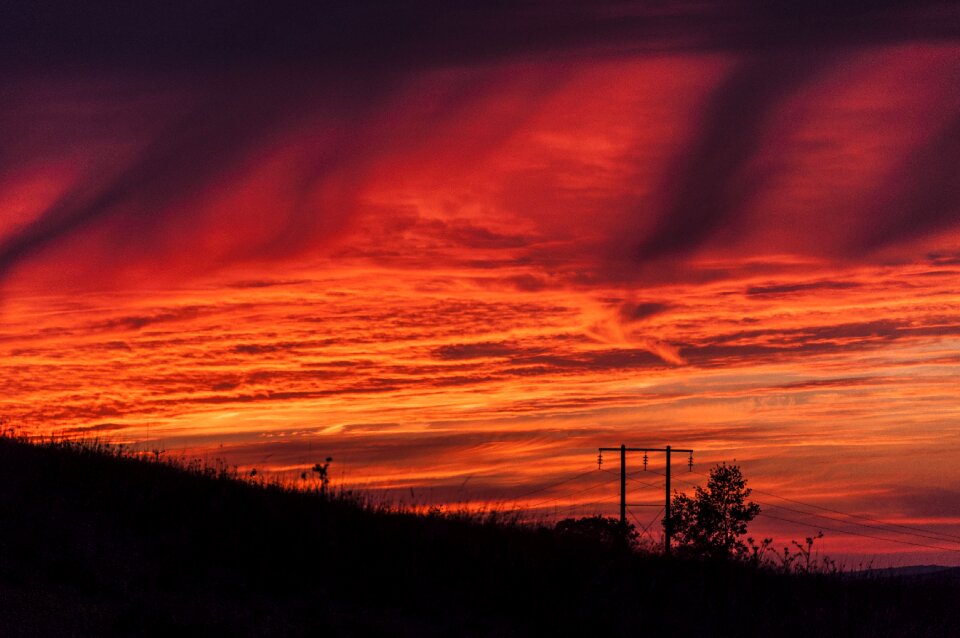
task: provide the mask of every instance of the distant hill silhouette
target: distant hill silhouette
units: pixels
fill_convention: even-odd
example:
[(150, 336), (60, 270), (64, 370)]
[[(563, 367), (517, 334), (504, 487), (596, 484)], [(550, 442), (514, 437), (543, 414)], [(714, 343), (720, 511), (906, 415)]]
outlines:
[(954, 582), (960, 584), (960, 567), (951, 567), (939, 565), (912, 565), (908, 566), (870, 569), (850, 574), (854, 576), (877, 576), (926, 581)]
[(325, 497), (237, 480), (228, 472), (131, 458), (95, 446), (36, 445), (3, 437), (0, 452), (0, 636), (170, 636), (195, 634), (242, 636), (623, 636), (640, 634), (690, 636), (955, 636), (960, 623), (958, 582), (777, 574), (739, 563), (668, 560), (582, 535), (519, 525), (503, 515), (418, 515), (389, 512), (349, 497)]

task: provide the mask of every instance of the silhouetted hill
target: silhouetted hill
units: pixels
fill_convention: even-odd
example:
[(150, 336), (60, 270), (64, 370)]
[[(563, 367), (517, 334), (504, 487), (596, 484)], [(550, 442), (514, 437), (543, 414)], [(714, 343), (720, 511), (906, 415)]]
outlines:
[(756, 636), (955, 635), (960, 622), (956, 584), (922, 582), (908, 585), (893, 579), (844, 579), (826, 575), (786, 576), (739, 564), (668, 561), (660, 557), (627, 552), (610, 544), (505, 522), (498, 516), (472, 517), (420, 516), (379, 511), (348, 498), (328, 498), (235, 480), (226, 473), (127, 458), (107, 451), (66, 445), (36, 445), (0, 438), (0, 636), (161, 636), (202, 634), (240, 636), (599, 636), (603, 635)]
[(877, 568), (854, 573), (853, 576), (882, 577), (887, 577), (910, 581), (941, 582), (960, 584), (960, 568), (937, 565), (912, 565), (899, 567)]

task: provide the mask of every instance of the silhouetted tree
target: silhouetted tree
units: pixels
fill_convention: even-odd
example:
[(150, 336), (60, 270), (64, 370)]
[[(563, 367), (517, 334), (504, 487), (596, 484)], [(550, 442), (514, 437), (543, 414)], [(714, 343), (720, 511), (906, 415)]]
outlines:
[(618, 519), (596, 515), (591, 517), (583, 517), (578, 519), (570, 518), (564, 519), (558, 522), (555, 527), (556, 531), (563, 536), (571, 538), (592, 540), (613, 547), (618, 547), (626, 549), (634, 547), (637, 541), (638, 535), (633, 525), (629, 523), (621, 523)]
[(748, 546), (740, 539), (747, 531), (748, 524), (760, 511), (760, 505), (747, 501), (752, 490), (747, 487), (739, 466), (723, 463), (711, 469), (706, 488), (697, 487), (692, 498), (683, 493), (674, 493), (671, 506), (671, 517), (663, 525), (671, 525), (678, 552), (695, 557), (708, 558), (744, 558), (749, 554)]

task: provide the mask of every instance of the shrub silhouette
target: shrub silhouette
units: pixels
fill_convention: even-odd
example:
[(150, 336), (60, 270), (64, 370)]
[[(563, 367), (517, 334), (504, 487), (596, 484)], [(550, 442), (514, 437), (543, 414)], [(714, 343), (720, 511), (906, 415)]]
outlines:
[(638, 534), (634, 526), (629, 523), (622, 523), (616, 518), (598, 516), (584, 517), (578, 519), (570, 518), (564, 519), (556, 523), (555, 529), (561, 536), (578, 540), (596, 541), (605, 546), (621, 549), (633, 549), (637, 542)]
[(742, 559), (748, 557), (749, 549), (740, 537), (747, 533), (747, 526), (760, 511), (760, 505), (747, 501), (752, 490), (746, 487), (746, 481), (737, 465), (727, 465), (723, 463), (711, 469), (706, 488), (697, 487), (693, 497), (675, 491), (671, 505), (671, 516), (662, 523), (671, 528), (678, 552), (691, 557), (718, 559), (733, 558)]

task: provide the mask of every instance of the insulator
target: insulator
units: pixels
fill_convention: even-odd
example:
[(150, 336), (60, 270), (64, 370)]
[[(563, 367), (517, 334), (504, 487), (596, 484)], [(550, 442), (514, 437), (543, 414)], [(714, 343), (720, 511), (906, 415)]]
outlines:
[(602, 461), (602, 452), (598, 452), (598, 470), (601, 469)]
[(646, 450), (644, 453), (643, 460), (643, 468), (645, 472), (647, 470), (648, 458), (648, 456)]
[(693, 454), (692, 451), (689, 455), (688, 462), (688, 471), (692, 472), (693, 462)]

